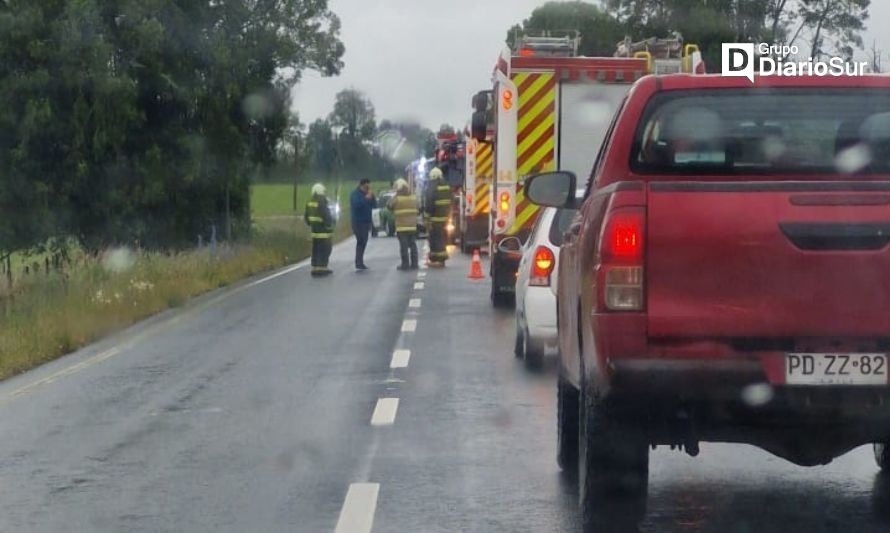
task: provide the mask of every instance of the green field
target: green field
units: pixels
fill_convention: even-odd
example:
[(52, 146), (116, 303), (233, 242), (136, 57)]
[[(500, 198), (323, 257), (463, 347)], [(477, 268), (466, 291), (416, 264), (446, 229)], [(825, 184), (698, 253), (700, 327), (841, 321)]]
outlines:
[[(293, 185), (285, 184), (256, 184), (251, 187), (251, 215), (256, 229), (262, 232), (275, 231), (293, 232), (301, 236), (306, 236), (306, 227), (302, 217), (306, 203), (309, 199), (311, 184), (299, 185), (297, 192), (297, 210), (293, 210)], [(355, 187), (354, 183), (345, 183), (339, 186), (339, 203), (341, 207), (340, 219), (335, 232), (335, 240), (339, 240), (348, 236), (351, 232), (349, 221), (349, 195)], [(371, 182), (372, 190), (376, 192), (389, 188), (389, 184), (384, 182)], [(335, 197), (338, 188), (336, 184), (326, 184), (329, 198)]]
[[(253, 219), (262, 219), (270, 217), (293, 216), (302, 215), (305, 204), (309, 199), (311, 184), (302, 184), (297, 187), (297, 209), (293, 210), (293, 185), (287, 184), (256, 184), (251, 187), (251, 211)], [(340, 204), (344, 211), (348, 206), (349, 195), (357, 184), (350, 182), (345, 182), (339, 186), (339, 194)], [(376, 193), (380, 190), (389, 188), (389, 184), (385, 182), (372, 182), (372, 190)], [(329, 198), (334, 197), (338, 187), (336, 183), (325, 183)]]
[(259, 184), (251, 186), (251, 208), (252, 216), (256, 218), (292, 215), (302, 211), (302, 207), (308, 198), (311, 185), (299, 185), (298, 190), (298, 207), (295, 213), (293, 206), (293, 186), (282, 184)]

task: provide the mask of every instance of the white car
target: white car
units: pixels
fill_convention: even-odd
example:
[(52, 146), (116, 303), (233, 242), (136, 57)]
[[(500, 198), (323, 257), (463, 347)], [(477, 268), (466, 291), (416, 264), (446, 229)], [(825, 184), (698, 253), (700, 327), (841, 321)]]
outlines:
[(534, 228), (522, 250), (522, 258), (518, 270), (516, 284), (516, 341), (515, 352), (517, 357), (524, 358), (528, 366), (533, 367), (539, 366), (548, 352), (556, 355), (557, 347), (557, 261), (564, 234), (577, 214), (577, 210), (569, 209), (544, 208), (539, 217)]

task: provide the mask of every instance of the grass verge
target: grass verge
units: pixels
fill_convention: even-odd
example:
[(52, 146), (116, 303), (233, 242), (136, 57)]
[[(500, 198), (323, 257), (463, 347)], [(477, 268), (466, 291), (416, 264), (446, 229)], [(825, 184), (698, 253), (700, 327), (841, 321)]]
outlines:
[[(246, 277), (293, 263), (308, 257), (311, 246), (305, 225), (297, 216), (259, 223), (255, 237), (246, 243), (168, 253), (135, 251), (120, 249), (108, 252), (97, 258), (85, 257), (64, 273), (33, 277), (33, 281), (19, 286), (11, 297), (7, 296), (0, 304), (0, 380), (23, 372), (75, 350), (159, 312), (182, 305), (191, 298), (215, 289), (226, 286)], [(339, 240), (349, 234), (348, 220), (341, 220), (336, 231)]]
[[(308, 230), (302, 219), (302, 206), (296, 213), (292, 209), (292, 187), (285, 185), (255, 185), (252, 192), (252, 208), (256, 233), (249, 242), (168, 253), (120, 249), (108, 252), (99, 257), (78, 256), (76, 263), (64, 272), (32, 276), (15, 286), (12, 294), (0, 294), (0, 380), (20, 373), (57, 358), (164, 310), (182, 305), (191, 298), (238, 281), (243, 278), (302, 260), (309, 256), (311, 247)], [(335, 241), (351, 236), (348, 203), (349, 188), (340, 190), (341, 217), (335, 232)], [(304, 203), (309, 191), (300, 190), (299, 202)]]
[(104, 254), (99, 258), (88, 258), (63, 274), (46, 276), (21, 287), (4, 303), (4, 319), (0, 325), (0, 379), (22, 372), (65, 354), (168, 308), (180, 306), (190, 298), (258, 273), (285, 265), (308, 256), (308, 240), (293, 233), (263, 232), (249, 243), (173, 253), (137, 252), (120, 249)]

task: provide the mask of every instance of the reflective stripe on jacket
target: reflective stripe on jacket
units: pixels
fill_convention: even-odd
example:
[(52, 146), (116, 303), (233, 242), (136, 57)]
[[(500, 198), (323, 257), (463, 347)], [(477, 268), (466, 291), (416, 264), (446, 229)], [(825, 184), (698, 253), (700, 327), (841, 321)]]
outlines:
[(393, 211), (395, 220), (396, 232), (402, 233), (411, 232), (416, 232), (418, 210), (416, 197), (413, 195), (399, 193), (389, 201), (388, 207)]
[(313, 196), (311, 200), (306, 204), (304, 219), (310, 227), (311, 235), (312, 239), (327, 239), (332, 237), (333, 229), (333, 220), (328, 205), (327, 199), (323, 196)]
[(427, 200), (428, 206), (427, 210), (430, 215), (430, 221), (442, 223), (446, 222), (450, 214), (452, 201), (452, 192), (450, 187), (441, 180), (433, 180), (429, 182), (429, 190), (427, 196)]

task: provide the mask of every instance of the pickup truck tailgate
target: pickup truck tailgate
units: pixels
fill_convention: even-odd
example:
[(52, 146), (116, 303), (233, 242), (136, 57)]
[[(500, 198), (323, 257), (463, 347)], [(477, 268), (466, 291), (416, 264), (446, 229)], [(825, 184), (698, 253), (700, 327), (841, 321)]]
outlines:
[(651, 182), (647, 197), (647, 235), (646, 276), (649, 337), (890, 337), (890, 187), (886, 182), (854, 183), (822, 182)]

